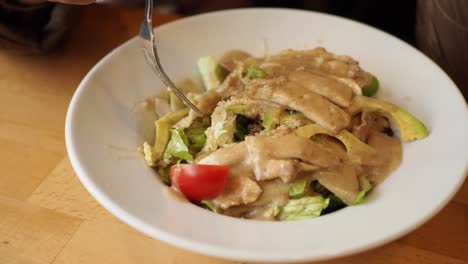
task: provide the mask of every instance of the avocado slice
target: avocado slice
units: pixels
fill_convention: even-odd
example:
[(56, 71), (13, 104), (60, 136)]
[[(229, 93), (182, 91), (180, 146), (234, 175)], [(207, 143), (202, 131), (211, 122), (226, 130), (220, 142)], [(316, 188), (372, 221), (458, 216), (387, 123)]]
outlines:
[(295, 132), (296, 135), (308, 138), (312, 137), (318, 134), (325, 134), (336, 138), (342, 142), (345, 146), (349, 155), (350, 159), (357, 163), (369, 165), (377, 165), (379, 161), (376, 157), (378, 154), (376, 150), (370, 146), (360, 140), (347, 130), (342, 130), (336, 134), (332, 132), (325, 129), (317, 124), (311, 124), (298, 128)]
[(424, 138), (428, 136), (428, 131), (424, 124), (414, 116), (405, 110), (391, 103), (373, 98), (362, 96), (356, 96), (351, 103), (347, 110), (350, 115), (353, 115), (364, 110), (368, 110), (373, 111), (380, 112), (390, 117), (397, 125), (399, 129), (401, 136), (402, 140), (406, 142)]
[(374, 76), (372, 74), (372, 79), (370, 84), (362, 88), (362, 94), (369, 97), (372, 96), (379, 90), (380, 84), (379, 80)]
[(200, 73), (202, 80), (206, 90), (210, 90), (218, 88), (224, 80), (227, 75), (227, 71), (221, 67), (214, 57), (210, 56), (203, 56), (205, 57), (200, 57), (197, 64), (199, 73)]

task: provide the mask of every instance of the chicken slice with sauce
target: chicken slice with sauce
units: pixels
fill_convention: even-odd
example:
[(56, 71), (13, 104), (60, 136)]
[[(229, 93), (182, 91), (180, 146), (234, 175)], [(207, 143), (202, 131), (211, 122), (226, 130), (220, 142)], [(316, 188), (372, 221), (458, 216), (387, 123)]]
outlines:
[(215, 151), (204, 157), (196, 163), (200, 164), (225, 165), (230, 165), (230, 171), (227, 186), (223, 192), (213, 201), (223, 209), (253, 202), (257, 199), (262, 190), (257, 183), (268, 180), (279, 179), (286, 183), (291, 181), (302, 172), (310, 172), (320, 168), (340, 165), (343, 161), (339, 156), (318, 144), (305, 138), (291, 134), (286, 135), (272, 136), (259, 135), (257, 136), (248, 136), (244, 142), (229, 145)]
[(238, 205), (247, 204), (255, 201), (259, 197), (262, 192), (262, 190), (258, 184), (258, 183), (246, 176), (236, 175), (230, 175), (224, 190), (219, 196), (212, 200), (214, 204), (218, 206), (223, 209)]
[(280, 78), (262, 80), (260, 79), (252, 81), (245, 87), (247, 94), (253, 98), (258, 99), (271, 101), (298, 111), (308, 118), (318, 123), (324, 127), (332, 131), (338, 132), (348, 126), (351, 118), (346, 112), (336, 105), (319, 95), (302, 86), (283, 78), (279, 77)]
[(308, 89), (308, 90), (324, 97), (330, 101), (342, 107), (346, 107), (350, 105), (353, 94), (353, 90), (348, 86), (334, 79), (322, 74), (304, 71), (294, 71), (288, 74), (288, 79), (298, 85), (300, 85)]

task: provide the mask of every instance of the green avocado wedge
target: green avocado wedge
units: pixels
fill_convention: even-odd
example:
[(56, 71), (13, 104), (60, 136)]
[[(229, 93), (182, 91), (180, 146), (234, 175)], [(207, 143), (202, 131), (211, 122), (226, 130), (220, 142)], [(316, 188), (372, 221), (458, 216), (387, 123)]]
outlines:
[(362, 88), (362, 94), (369, 97), (374, 95), (379, 90), (380, 84), (379, 80), (374, 76), (372, 76), (372, 79), (370, 84)]
[(380, 112), (388, 116), (395, 122), (399, 129), (401, 136), (402, 140), (406, 142), (424, 138), (428, 136), (428, 131), (424, 124), (414, 116), (410, 113), (403, 109), (391, 103), (373, 98), (362, 96), (356, 96), (351, 103), (347, 110), (349, 114), (353, 115), (364, 110), (375, 111)]
[(348, 152), (350, 159), (355, 162), (360, 164), (373, 165), (379, 161), (376, 159), (377, 151), (373, 148), (360, 140), (347, 130), (343, 130), (336, 134), (323, 128), (317, 124), (311, 124), (299, 128), (295, 130), (295, 134), (302, 137), (310, 138), (318, 134), (325, 134), (336, 138), (342, 142), (345, 146)]

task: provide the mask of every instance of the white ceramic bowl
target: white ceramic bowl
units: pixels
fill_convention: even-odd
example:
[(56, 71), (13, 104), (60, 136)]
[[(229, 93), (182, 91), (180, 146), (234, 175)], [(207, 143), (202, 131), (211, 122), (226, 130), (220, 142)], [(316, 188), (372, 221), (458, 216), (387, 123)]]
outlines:
[[(314, 219), (290, 222), (266, 222), (238, 219), (215, 214), (191, 204), (178, 201), (163, 195), (163, 185), (154, 174), (134, 152), (147, 135), (141, 127), (140, 120), (130, 109), (135, 103), (164, 89), (162, 85), (145, 64), (137, 39), (133, 39), (120, 46), (99, 62), (88, 74), (78, 88), (71, 102), (66, 123), (66, 140), (69, 157), (78, 176), (86, 188), (102, 205), (116, 216), (133, 227), (155, 238), (192, 251), (224, 258), (253, 261), (286, 262), (324, 259), (351, 254), (381, 245), (402, 236), (418, 227), (439, 211), (452, 197), (462, 183), (467, 172), (468, 150), (468, 115), (467, 106), (459, 91), (447, 75), (423, 54), (398, 39), (371, 27), (342, 18), (311, 12), (280, 9), (245, 9), (211, 13), (187, 18), (159, 27), (155, 30), (162, 62), (170, 76), (177, 81), (192, 75), (198, 57), (204, 55), (220, 56), (226, 50), (239, 48), (261, 56), (266, 42), (270, 54), (289, 48), (299, 49), (310, 48), (320, 45), (335, 53), (351, 55), (361, 63), (362, 67), (378, 76), (382, 86), (380, 96), (406, 108), (420, 118), (430, 130), (430, 136), (425, 140), (404, 144), (404, 155), (402, 164), (386, 181), (375, 189), (365, 203)], [(131, 158), (122, 148), (131, 149)]]

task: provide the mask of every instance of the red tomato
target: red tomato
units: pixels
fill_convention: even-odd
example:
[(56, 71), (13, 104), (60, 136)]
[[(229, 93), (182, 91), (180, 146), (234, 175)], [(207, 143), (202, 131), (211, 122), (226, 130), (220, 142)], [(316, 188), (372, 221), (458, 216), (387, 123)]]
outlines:
[(170, 177), (173, 185), (179, 189), (190, 201), (198, 201), (212, 199), (219, 195), (223, 190), (226, 184), (229, 170), (228, 166), (194, 164), (177, 164), (170, 167)]

